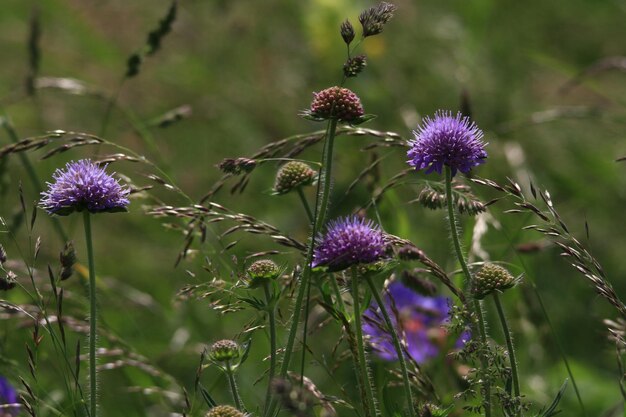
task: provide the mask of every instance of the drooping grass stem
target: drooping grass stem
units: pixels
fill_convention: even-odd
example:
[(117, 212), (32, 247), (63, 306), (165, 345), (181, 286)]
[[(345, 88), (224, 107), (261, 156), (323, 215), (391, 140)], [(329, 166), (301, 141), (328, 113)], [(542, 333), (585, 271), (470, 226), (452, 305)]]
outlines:
[(276, 366), (276, 320), (275, 316), (276, 304), (273, 299), (270, 289), (271, 282), (265, 282), (264, 289), (266, 300), (269, 326), (270, 340), (270, 366), (268, 376), (268, 383), (265, 401), (265, 411), (270, 406), (271, 396), (271, 384), (275, 376)]
[[(506, 317), (497, 291), (492, 293), (505, 338), (511, 367), (511, 373), (514, 396), (519, 397), (520, 395), (520, 387), (518, 373), (518, 368), (514, 348), (512, 341), (511, 335)], [(519, 415), (518, 411), (515, 415)]]
[[(452, 174), (450, 166), (445, 166), (445, 175), (446, 199), (450, 232), (456, 255), (465, 276), (466, 284), (469, 285), (472, 281), (472, 277), (468, 267), (461, 247), (453, 203), (452, 182)], [(487, 376), (488, 368), (488, 363), (485, 353), (481, 353), (481, 358), (480, 358), (483, 376), (483, 405), (485, 412), (485, 417), (491, 417), (491, 389), (489, 377)], [(474, 299), (472, 305), (476, 318), (477, 323), (471, 327), (475, 330), (477, 326), (483, 350), (487, 348), (487, 340), (482, 308), (479, 301)]]
[(364, 389), (366, 396), (365, 403), (363, 404), (366, 417), (377, 416), (376, 406), (373, 389), (367, 367), (367, 360), (365, 355), (364, 344), (361, 320), (361, 313), (359, 289), (359, 280), (356, 266), (351, 266), (351, 280), (353, 303), (355, 328), (358, 356), (358, 370), (361, 375), (361, 380), (364, 385)]
[(89, 324), (89, 382), (90, 394), (89, 403), (90, 417), (97, 417), (97, 371), (96, 367), (97, 363), (96, 349), (97, 339), (97, 314), (96, 279), (92, 237), (90, 211), (84, 210), (83, 217), (88, 258), (89, 276), (89, 303), (90, 307)]
[(366, 274), (366, 279), (374, 298), (380, 309), (393, 342), (400, 364), (403, 381), (403, 386), (408, 404), (408, 417), (414, 417), (414, 406), (408, 371), (406, 361), (402, 347), (394, 325), (391, 320), (383, 300), (375, 286), (371, 276)]

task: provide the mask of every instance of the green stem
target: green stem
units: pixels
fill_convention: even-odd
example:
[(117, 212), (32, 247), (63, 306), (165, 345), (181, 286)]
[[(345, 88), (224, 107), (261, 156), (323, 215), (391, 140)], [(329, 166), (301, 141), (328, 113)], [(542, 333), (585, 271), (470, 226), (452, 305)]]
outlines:
[(359, 281), (356, 267), (352, 266), (351, 270), (352, 292), (354, 312), (355, 330), (357, 339), (358, 359), (358, 367), (361, 374), (361, 380), (363, 381), (364, 387), (366, 393), (365, 416), (373, 416), (377, 415), (376, 406), (373, 390), (367, 367), (367, 362), (365, 354), (361, 320), (361, 312), (359, 296)]
[[(337, 119), (330, 119), (328, 123), (326, 134), (326, 140), (322, 162), (322, 166), (320, 170), (324, 174), (319, 176), (317, 199), (315, 213), (315, 219), (313, 223), (313, 236), (316, 236), (324, 223), (324, 219), (329, 205), (330, 187), (330, 179), (332, 172), (332, 158), (335, 136), (337, 128)], [(304, 266), (300, 285), (294, 306), (293, 316), (286, 347), (279, 375), (284, 378), (289, 368), (291, 357), (293, 353), (300, 315), (304, 298), (308, 291), (311, 272), (311, 264), (313, 257), (314, 245), (313, 241), (309, 246)], [(272, 404), (264, 415), (265, 417), (274, 415), (278, 404), (274, 399)]]
[(334, 274), (329, 274), (330, 278), (331, 284), (335, 293), (336, 301), (339, 306), (340, 312), (345, 315), (346, 311), (345, 306), (339, 286), (336, 278)]
[(89, 366), (90, 388), (90, 417), (97, 417), (97, 372), (96, 368), (97, 362), (96, 352), (97, 332), (97, 309), (96, 286), (96, 279), (94, 258), (91, 227), (90, 215), (89, 211), (85, 210), (83, 216), (89, 268), (89, 297), (90, 305), (89, 328)]
[(270, 330), (270, 361), (269, 376), (264, 408), (265, 411), (269, 407), (271, 399), (271, 385), (275, 375), (276, 365), (276, 325), (275, 314), (276, 306), (272, 298), (270, 287), (271, 283), (267, 282), (264, 286), (264, 290), (268, 309), (268, 318)]
[(300, 199), (305, 210), (308, 218), (311, 223), (314, 221), (314, 216), (302, 189), (302, 187), (297, 187), (297, 191)]
[(374, 298), (380, 309), (393, 341), (394, 346), (398, 357), (399, 358), (403, 381), (405, 394), (408, 404), (408, 417), (414, 417), (414, 405), (406, 361), (404, 353), (394, 325), (393, 324), (388, 313), (385, 305), (369, 274), (367, 274), (366, 279), (374, 297)]
[(499, 318), (501, 323), (507, 346), (511, 366), (511, 370), (513, 386), (513, 391), (516, 397), (520, 397), (520, 387), (518, 375), (518, 368), (514, 348), (507, 320), (497, 291), (494, 291), (492, 294), (495, 302)]
[[(450, 232), (453, 242), (457, 258), (465, 275), (466, 285), (470, 285), (472, 281), (472, 277), (468, 267), (463, 253), (461, 247), (455, 214), (453, 205), (452, 178), (451, 168), (446, 165), (445, 171), (446, 199)], [(483, 405), (485, 409), (485, 417), (491, 417), (491, 386), (489, 378), (487, 374), (488, 370), (488, 362), (485, 351), (481, 355), (481, 364), (483, 376), (483, 390), (484, 392)], [(487, 340), (482, 308), (479, 301), (474, 298), (473, 307), (477, 320), (477, 326), (483, 350), (487, 348)], [(472, 327), (476, 328), (476, 324)]]
[(244, 411), (243, 405), (238, 392), (237, 385), (235, 380), (233, 371), (229, 360), (227, 360), (225, 370), (229, 383), (232, 395), (237, 409), (241, 411)]

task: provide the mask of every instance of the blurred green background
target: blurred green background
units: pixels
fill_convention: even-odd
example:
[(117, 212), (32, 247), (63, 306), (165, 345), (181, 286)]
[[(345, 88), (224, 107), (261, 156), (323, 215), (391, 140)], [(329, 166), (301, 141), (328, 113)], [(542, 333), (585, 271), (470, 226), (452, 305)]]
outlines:
[[(225, 157), (249, 156), (264, 145), (281, 138), (323, 128), (296, 115), (310, 104), (311, 93), (339, 83), (345, 51), (338, 27), (346, 17), (356, 24), (358, 13), (372, 3), (338, 0), (237, 2), (181, 0), (172, 32), (165, 37), (160, 51), (144, 60), (139, 74), (121, 84), (129, 55), (142, 49), (147, 35), (165, 14), (171, 2), (160, 0), (59, 1), (4, 1), (0, 15), (0, 106), (21, 139), (57, 129), (101, 134), (108, 97), (118, 95), (104, 136), (157, 162), (194, 201), (203, 196), (221, 175), (215, 165)], [(486, 133), (490, 160), (476, 173), (503, 183), (508, 175), (527, 188), (530, 181), (548, 190), (568, 226), (602, 263), (618, 294), (626, 294), (626, 238), (626, 164), (615, 161), (626, 154), (626, 74), (609, 67), (570, 83), (583, 70), (604, 58), (625, 55), (626, 1), (571, 0), (564, 2), (493, 0), (457, 1), (396, 1), (397, 13), (382, 35), (366, 40), (361, 51), (369, 56), (366, 72), (346, 85), (359, 95), (367, 112), (379, 116), (366, 127), (410, 137), (421, 117), (440, 109), (458, 110), (462, 92), (467, 91), (474, 119)], [(238, 234), (224, 241), (243, 240), (220, 258), (209, 246), (197, 247), (196, 257), (173, 266), (184, 243), (182, 234), (162, 227), (163, 221), (145, 215), (144, 206), (160, 201), (172, 205), (188, 204), (179, 196), (156, 187), (151, 198), (135, 198), (129, 214), (96, 216), (95, 224), (97, 269), (101, 279), (100, 300), (103, 325), (150, 363), (191, 391), (202, 346), (215, 340), (236, 337), (256, 313), (246, 311), (223, 316), (210, 308), (208, 300), (178, 300), (175, 295), (182, 286), (210, 281), (215, 275), (201, 268), (207, 256), (213, 264), (228, 265), (233, 255), (240, 257), (235, 272), (219, 266), (217, 278), (233, 281), (249, 253), (274, 249), (285, 251), (264, 237)], [(539, 252), (517, 256), (510, 246), (543, 240), (536, 232), (516, 233), (528, 218), (501, 214), (512, 204), (502, 202), (489, 209), (494, 218), (482, 243), (489, 255), (517, 265), (538, 288), (556, 332), (551, 333), (528, 283), (505, 296), (519, 352), (524, 393), (537, 405), (548, 403), (567, 375), (556, 344), (569, 356), (589, 416), (602, 415), (621, 404), (615, 353), (601, 320), (616, 317), (615, 311), (548, 244)], [(386, 195), (378, 206), (386, 231), (412, 240), (449, 270), (454, 268), (443, 215), (408, 203), (418, 192), (408, 184)], [(243, 194), (218, 193), (215, 202), (270, 223), (304, 242), (308, 231), (303, 211), (294, 196), (270, 196), (276, 165), (266, 164), (257, 169)], [(177, 385), (160, 376), (154, 381), (139, 369), (102, 371), (101, 408), (104, 416), (161, 415), (180, 410), (157, 394), (129, 393), (128, 386), (159, 386), (179, 392)], [(347, 187), (370, 161), (370, 154), (359, 150), (372, 138), (342, 137), (338, 140), (331, 217), (346, 214), (369, 201), (368, 191), (362, 184), (346, 197)], [(27, 98), (29, 21), (37, 8), (41, 28), (39, 77), (73, 77), (98, 94), (73, 94), (55, 89), (41, 89)], [(24, 346), (32, 329), (27, 322), (3, 316), (0, 371), (17, 384), (17, 375), (28, 376)], [(0, 215), (9, 222), (20, 209), (17, 186), (21, 180), (28, 206), (38, 199), (19, 158), (12, 154), (4, 171)], [(255, 331), (251, 359), (241, 368), (241, 395), (250, 405), (263, 399), (264, 383), (252, 384), (263, 372), (268, 343), (263, 331)], [(39, 395), (54, 403), (62, 394), (57, 359), (48, 346), (39, 359)], [(65, 161), (93, 155), (93, 149), (79, 148), (41, 162), (42, 150), (28, 153), (43, 184)], [(41, 212), (33, 236), (42, 236), (42, 252), (36, 266), (43, 272), (48, 261), (54, 264), (62, 245)], [(406, 167), (403, 149), (382, 149), (381, 184)], [(154, 172), (139, 164), (115, 163), (113, 169), (131, 178), (136, 185), (154, 185), (144, 174)], [(312, 364), (309, 375), (325, 394), (340, 395), (339, 388), (317, 362)], [(218, 401), (229, 401), (223, 377), (213, 368), (202, 377)], [(150, 123), (179, 106), (191, 106), (191, 115), (165, 129)], [(80, 217), (60, 219), (75, 241), (80, 261), (85, 259)], [(330, 325), (312, 343), (313, 352), (330, 352), (340, 331)], [(69, 303), (79, 319), (83, 302), (79, 278), (64, 283)], [(562, 404), (564, 415), (582, 415), (570, 384)], [(352, 368), (346, 362), (336, 371), (339, 384), (352, 384)], [(15, 245), (5, 233), (0, 238), (15, 263), (21, 259)], [(292, 251), (276, 258), (291, 268), (298, 259)], [(321, 146), (308, 150), (302, 158), (319, 161)], [(12, 302), (27, 302), (26, 295), (15, 292), (6, 295)], [(28, 234), (23, 226), (16, 235), (24, 250)], [(12, 141), (5, 129), (0, 134), (2, 147)], [(492, 310), (494, 338), (501, 341)], [(494, 197), (489, 190), (476, 188), (478, 195)], [(464, 223), (469, 240), (474, 221)], [(284, 321), (290, 313), (286, 302), (282, 311)], [(215, 225), (215, 234), (229, 226)], [(375, 360), (377, 373), (385, 365)], [(19, 281), (29, 287), (24, 273)]]

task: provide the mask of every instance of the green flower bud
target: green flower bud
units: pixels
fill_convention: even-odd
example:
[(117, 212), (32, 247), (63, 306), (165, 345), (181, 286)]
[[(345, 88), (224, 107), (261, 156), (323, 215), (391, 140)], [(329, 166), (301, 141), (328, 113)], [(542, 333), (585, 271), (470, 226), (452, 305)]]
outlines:
[(279, 277), (280, 273), (280, 270), (277, 264), (271, 260), (266, 259), (256, 261), (248, 267), (247, 272), (248, 284), (250, 288), (255, 288)]
[(501, 292), (514, 286), (519, 281), (508, 272), (505, 268), (495, 264), (485, 264), (479, 272), (474, 277), (474, 281), (472, 287), (472, 294), (477, 299), (483, 299), (488, 295), (495, 291)]
[(240, 347), (236, 342), (232, 340), (224, 339), (225, 340), (220, 340), (212, 344), (209, 351), (209, 358), (216, 362), (223, 362), (232, 360), (240, 357)]
[(306, 186), (313, 184), (318, 174), (305, 163), (297, 161), (290, 161), (283, 165), (279, 170), (276, 176), (274, 188), (275, 194), (282, 194), (287, 193), (297, 188), (297, 187)]
[(205, 417), (246, 417), (246, 414), (229, 405), (221, 405), (211, 408)]

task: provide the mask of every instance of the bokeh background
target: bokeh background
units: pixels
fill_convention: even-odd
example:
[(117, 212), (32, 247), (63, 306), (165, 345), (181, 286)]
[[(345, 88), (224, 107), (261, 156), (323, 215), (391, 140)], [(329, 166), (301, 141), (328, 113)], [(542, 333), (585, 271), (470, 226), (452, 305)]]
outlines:
[[(109, 96), (118, 96), (105, 131), (106, 139), (130, 148), (156, 162), (193, 201), (204, 195), (221, 175), (215, 165), (226, 157), (247, 156), (276, 139), (323, 128), (297, 116), (311, 102), (311, 93), (339, 83), (345, 51), (338, 27), (346, 17), (357, 24), (358, 13), (372, 3), (340, 0), (234, 2), (181, 0), (175, 24), (157, 53), (145, 59), (137, 76), (122, 82), (128, 56), (142, 49), (147, 36), (171, 5), (165, 0), (105, 1), (64, 0), (4, 1), (0, 15), (0, 110), (11, 122), (20, 139), (57, 129), (101, 134)], [(379, 116), (366, 126), (410, 138), (421, 117), (440, 109), (458, 110), (463, 92), (469, 97), (473, 118), (487, 134), (489, 161), (476, 174), (503, 182), (508, 175), (527, 188), (530, 181), (549, 190), (561, 216), (603, 265), (618, 294), (626, 294), (626, 220), (626, 163), (615, 160), (626, 155), (626, 64), (610, 57), (624, 56), (626, 2), (622, 0), (514, 1), (397, 1), (398, 11), (382, 35), (367, 40), (362, 46), (369, 59), (365, 73), (347, 85), (359, 95), (367, 112)], [(191, 392), (202, 347), (214, 340), (238, 336), (257, 314), (248, 310), (224, 316), (213, 310), (206, 299), (180, 301), (175, 294), (187, 284), (200, 284), (216, 276), (201, 267), (209, 260), (220, 265), (217, 278), (232, 281), (243, 266), (241, 258), (253, 252), (280, 248), (265, 237), (239, 235), (240, 243), (221, 256), (213, 247), (194, 247), (196, 255), (174, 267), (184, 236), (145, 214), (144, 206), (160, 202), (173, 205), (187, 204), (179, 195), (157, 188), (147, 197), (134, 199), (129, 214), (97, 216), (95, 223), (97, 269), (101, 277), (100, 300), (103, 326), (161, 373), (155, 378), (132, 366), (102, 372), (101, 408), (104, 416), (165, 415), (175, 407), (161, 395), (136, 392), (127, 388), (158, 386), (176, 391), (178, 384)], [(517, 342), (524, 391), (535, 404), (548, 403), (567, 376), (559, 351), (559, 345), (570, 361), (589, 416), (609, 415), (622, 407), (615, 353), (602, 321), (617, 314), (537, 233), (518, 231), (528, 218), (502, 215), (511, 203), (504, 202), (489, 209), (493, 217), (481, 244), (492, 257), (515, 264), (528, 282), (504, 297)], [(385, 195), (378, 207), (386, 231), (411, 239), (450, 271), (454, 268), (442, 212), (432, 212), (408, 202), (416, 197), (417, 189), (408, 184)], [(243, 194), (221, 191), (214, 201), (272, 224), (303, 241), (307, 239), (307, 222), (295, 196), (270, 196), (276, 165), (266, 164), (257, 169)], [(338, 140), (331, 217), (346, 214), (369, 201), (368, 187), (360, 186), (346, 196), (349, 184), (370, 161), (371, 154), (360, 150), (371, 138), (343, 137)], [(25, 345), (33, 328), (16, 318), (3, 316), (0, 372), (16, 383), (18, 376), (28, 377)], [(9, 223), (20, 210), (18, 186), (21, 180), (28, 205), (39, 199), (16, 155), (5, 157), (0, 214)], [(77, 94), (54, 88), (39, 89), (27, 97), (25, 85), (30, 73), (28, 39), (36, 9), (40, 25), (38, 77), (74, 78), (88, 89)], [(263, 399), (264, 383), (253, 384), (263, 374), (267, 340), (262, 330), (253, 332), (251, 357), (241, 369), (243, 397), (250, 403)], [(47, 401), (58, 401), (64, 390), (58, 380), (58, 357), (47, 349), (40, 355), (38, 392)], [(62, 245), (41, 212), (33, 235), (43, 238), (37, 267), (44, 271), (47, 262), (54, 264)], [(93, 155), (93, 149), (82, 148), (41, 161), (42, 151), (28, 153), (42, 182), (67, 160)], [(316, 361), (309, 375), (326, 394), (338, 395), (339, 386), (352, 379), (348, 363), (338, 366), (335, 382)], [(403, 149), (383, 149), (380, 184), (405, 167)], [(154, 172), (139, 164), (117, 163), (113, 167), (139, 185), (154, 185), (144, 174)], [(70, 304), (80, 318), (83, 290), (80, 273), (65, 284)], [(218, 401), (229, 401), (222, 376), (214, 368), (202, 377)], [(326, 328), (312, 341), (312, 351), (329, 352), (339, 334), (339, 328)], [(80, 261), (85, 258), (80, 217), (60, 219), (75, 241)], [(191, 114), (164, 129), (154, 123), (167, 111), (187, 105)], [(565, 415), (582, 415), (571, 385), (561, 403)], [(15, 262), (20, 260), (17, 248), (6, 233), (0, 239)], [(535, 282), (554, 328), (547, 324), (530, 283)], [(532, 242), (542, 249), (531, 253), (516, 253), (515, 245)], [(298, 258), (291, 252), (275, 258), (291, 268)], [(16, 233), (23, 250), (27, 245), (27, 230), (22, 226)], [(16, 291), (5, 296), (13, 302), (28, 302), (25, 295)], [(319, 160), (320, 146), (305, 152), (305, 159)], [(5, 129), (0, 134), (2, 147), (12, 140)], [(464, 223), (468, 243), (474, 220)], [(233, 256), (240, 258), (233, 272), (227, 269)], [(475, 193), (490, 198), (494, 193), (478, 188)], [(375, 372), (383, 373), (384, 364), (375, 360)], [(214, 234), (225, 230), (227, 225), (215, 225)], [(287, 302), (282, 312), (285, 321), (289, 313)], [(501, 340), (494, 320), (494, 339)]]

